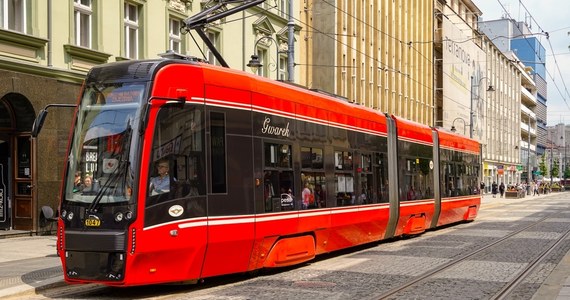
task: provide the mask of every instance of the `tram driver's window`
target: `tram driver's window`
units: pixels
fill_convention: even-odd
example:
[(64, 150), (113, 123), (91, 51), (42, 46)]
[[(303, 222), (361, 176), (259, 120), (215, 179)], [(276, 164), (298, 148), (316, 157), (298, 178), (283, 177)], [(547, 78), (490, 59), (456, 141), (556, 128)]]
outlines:
[(153, 140), (151, 156), (152, 161), (149, 165), (148, 184), (149, 205), (155, 204), (174, 199), (189, 198), (200, 195), (205, 195), (206, 191), (204, 183), (206, 178), (203, 167), (204, 153), (204, 130), (203, 111), (190, 105), (186, 105), (183, 109), (176, 107), (163, 107), (158, 114)]

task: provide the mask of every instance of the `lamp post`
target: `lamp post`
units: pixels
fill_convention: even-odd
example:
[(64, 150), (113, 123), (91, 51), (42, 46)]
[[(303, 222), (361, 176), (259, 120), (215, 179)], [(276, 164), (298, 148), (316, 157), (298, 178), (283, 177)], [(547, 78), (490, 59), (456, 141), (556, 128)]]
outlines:
[(527, 155), (527, 181), (529, 184), (532, 179), (532, 173), (530, 169), (531, 165), (530, 166), (531, 147), (531, 121), (530, 114), (527, 114), (528, 120), (528, 136)]
[(566, 187), (566, 168), (568, 168), (566, 161), (566, 148), (568, 148), (568, 143), (567, 145), (565, 141), (564, 144), (564, 173), (561, 174), (564, 176), (564, 187)]
[[(489, 79), (487, 76), (481, 77), (478, 82), (479, 83), (475, 84), (475, 77), (471, 75), (471, 93), (469, 117), (470, 117), (469, 124), (470, 129), (470, 133), (469, 138), (473, 138), (474, 112), (473, 108), (475, 97), (475, 90), (477, 91), (476, 96), (477, 94), (477, 98), (479, 98), (479, 88), (483, 79)], [(487, 91), (491, 92), (495, 91), (495, 87), (490, 84), (489, 84), (486, 90)]]
[(555, 142), (551, 141), (550, 150), (551, 155), (550, 156), (550, 182), (552, 186), (553, 180), (553, 174), (552, 170), (553, 166), (553, 151), (554, 143)]
[(277, 42), (273, 37), (269, 36), (263, 36), (256, 41), (254, 45), (254, 53), (255, 54), (251, 55), (251, 59), (247, 65), (247, 66), (251, 68), (252, 72), (256, 73), (259, 68), (263, 66), (264, 65), (260, 62), (259, 57), (256, 53), (257, 53), (257, 47), (259, 42), (265, 39), (267, 39), (274, 43), (275, 43), (276, 51), (276, 80), (279, 80), (279, 46)]

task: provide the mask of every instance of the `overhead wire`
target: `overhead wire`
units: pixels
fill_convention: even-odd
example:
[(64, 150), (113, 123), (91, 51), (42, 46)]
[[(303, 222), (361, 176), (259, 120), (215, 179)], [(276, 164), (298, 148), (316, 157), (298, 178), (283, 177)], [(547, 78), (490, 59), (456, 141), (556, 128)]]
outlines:
[[(433, 87), (417, 80), (410, 75), (395, 68), (391, 68), (377, 59), (355, 48), (350, 45), (339, 40), (335, 36), (357, 37), (358, 36), (347, 34), (340, 34), (326, 33), (312, 26), (297, 18), (291, 17), (297, 22), (312, 30), (310, 32), (319, 33), (356, 52), (363, 55), (379, 64), (378, 70), (391, 71), (404, 75), (410, 80), (432, 91), (433, 91)], [(325, 3), (345, 14), (349, 17), (369, 27), (373, 30), (390, 38), (411, 49), (416, 52), (427, 61), (433, 64), (433, 60), (424, 55), (423, 52), (416, 48), (413, 44), (428, 43), (433, 43), (436, 41), (415, 41), (405, 42), (392, 35), (372, 26), (372, 24), (366, 23), (356, 16), (349, 13), (326, 0), (321, 0)], [(230, 20), (226, 20), (221, 24), (225, 24), (242, 20), (246, 18), (254, 17), (270, 11), (271, 9), (275, 9), (279, 12), (283, 13), (277, 5), (265, 7), (259, 12), (251, 15)], [(480, 37), (475, 37), (460, 41), (455, 41), (450, 39), (442, 40), (445, 41), (453, 41), (456, 43), (464, 43)], [(463, 105), (456, 100), (449, 97), (445, 97), (454, 102)], [(333, 67), (350, 67), (348, 66), (330, 66)], [(351, 68), (361, 68), (358, 66), (354, 66)], [(290, 12), (283, 12), (289, 15)], [(327, 65), (317, 65), (322, 67)], [(444, 72), (448, 76), (452, 76)]]
[[(546, 72), (551, 79), (556, 89), (562, 98), (567, 107), (570, 109), (570, 105), (567, 100), (563, 93), (562, 93), (555, 80), (554, 77), (546, 67), (545, 69)], [(548, 33), (543, 30), (536, 20), (528, 10), (524, 4), (519, 0), (519, 4), (524, 8), (531, 18), (539, 28), (543, 32), (545, 32), (552, 52), (554, 53), (554, 50), (550, 42)], [(569, 90), (567, 89), (556, 58), (554, 58), (556, 66), (561, 76), (561, 79), (564, 85), (567, 95)], [(496, 0), (499, 4), (503, 9), (503, 10), (511, 20), (514, 20), (511, 15), (507, 10), (500, 0)], [(529, 44), (530, 49), (534, 49), (534, 47), (527, 38), (523, 39)], [(538, 53), (535, 49), (534, 52), (538, 58), (542, 56)], [(546, 62), (543, 63), (546, 65)]]

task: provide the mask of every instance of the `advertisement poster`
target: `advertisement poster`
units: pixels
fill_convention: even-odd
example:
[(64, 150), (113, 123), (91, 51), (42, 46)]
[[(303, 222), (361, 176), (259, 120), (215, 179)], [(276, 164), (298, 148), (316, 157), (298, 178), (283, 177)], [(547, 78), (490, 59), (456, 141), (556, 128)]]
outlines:
[(8, 167), (4, 163), (0, 163), (0, 229), (4, 229), (6, 230), (11, 228), (9, 195), (7, 178), (8, 172)]

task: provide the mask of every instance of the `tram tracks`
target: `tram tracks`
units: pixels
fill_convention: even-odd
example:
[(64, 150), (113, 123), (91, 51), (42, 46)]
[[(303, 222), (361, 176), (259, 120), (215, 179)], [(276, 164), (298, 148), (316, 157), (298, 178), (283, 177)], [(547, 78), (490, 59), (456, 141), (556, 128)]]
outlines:
[[(548, 220), (554, 218), (563, 212), (558, 211), (541, 218), (500, 238), (474, 250), (464, 254), (459, 257), (428, 271), (404, 283), (394, 287), (387, 291), (375, 295), (371, 295), (368, 299), (400, 299), (399, 295), (403, 292), (411, 290), (423, 283), (473, 258), (478, 255), (483, 253), (508, 241), (514, 237), (522, 233), (527, 232)], [(525, 279), (529, 278), (538, 265), (544, 262), (546, 258), (570, 236), (570, 227), (568, 227), (555, 239), (520, 270), (504, 283), (501, 289), (497, 291), (487, 299), (499, 300), (508, 298), (516, 288), (520, 286)]]

